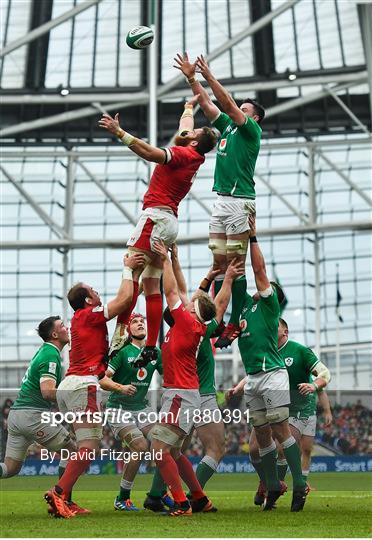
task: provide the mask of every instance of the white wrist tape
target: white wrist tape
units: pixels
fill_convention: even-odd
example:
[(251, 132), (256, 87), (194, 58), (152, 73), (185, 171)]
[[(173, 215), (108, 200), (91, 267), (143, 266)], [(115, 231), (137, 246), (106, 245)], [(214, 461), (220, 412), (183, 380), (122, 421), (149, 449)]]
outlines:
[(133, 275), (132, 277), (133, 270), (132, 268), (125, 266), (123, 269), (122, 275), (122, 279), (125, 280), (129, 280), (133, 281)]
[(125, 132), (124, 136), (120, 139), (123, 144), (128, 147), (132, 145), (136, 142), (136, 137), (135, 137), (130, 134), (126, 132)]

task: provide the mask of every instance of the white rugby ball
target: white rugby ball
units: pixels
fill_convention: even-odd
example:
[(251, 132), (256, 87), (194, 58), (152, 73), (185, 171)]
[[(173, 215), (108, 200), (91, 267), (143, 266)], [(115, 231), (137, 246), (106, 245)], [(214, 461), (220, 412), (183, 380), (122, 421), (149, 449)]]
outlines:
[(126, 37), (126, 42), (129, 47), (133, 49), (143, 49), (149, 46), (152, 42), (154, 38), (154, 33), (152, 29), (146, 26), (136, 26), (129, 31)]

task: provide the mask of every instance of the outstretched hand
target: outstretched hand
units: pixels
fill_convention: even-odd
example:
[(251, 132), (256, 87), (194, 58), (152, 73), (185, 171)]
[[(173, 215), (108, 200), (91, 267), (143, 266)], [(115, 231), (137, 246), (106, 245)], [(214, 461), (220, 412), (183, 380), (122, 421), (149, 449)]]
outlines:
[(116, 113), (114, 118), (113, 118), (107, 113), (103, 113), (102, 118), (98, 121), (99, 126), (107, 130), (115, 135), (116, 135), (119, 130), (120, 130), (119, 117), (119, 113)]
[(182, 56), (179, 52), (173, 60), (177, 63), (173, 67), (180, 70), (188, 79), (192, 78), (195, 74), (196, 66), (196, 62), (192, 64), (189, 60), (188, 53), (184, 52)]
[(232, 261), (229, 265), (226, 271), (225, 276), (234, 280), (238, 277), (244, 275), (245, 271), (245, 265), (244, 261), (237, 258), (236, 258), (232, 260)]
[(168, 248), (167, 248), (162, 240), (158, 240), (160, 241), (155, 241), (153, 244), (153, 251), (155, 251), (160, 257), (163, 262), (168, 259)]
[(202, 54), (201, 55), (197, 57), (196, 64), (196, 72), (201, 73), (204, 78), (207, 79), (208, 77), (212, 75), (212, 73), (207, 62)]

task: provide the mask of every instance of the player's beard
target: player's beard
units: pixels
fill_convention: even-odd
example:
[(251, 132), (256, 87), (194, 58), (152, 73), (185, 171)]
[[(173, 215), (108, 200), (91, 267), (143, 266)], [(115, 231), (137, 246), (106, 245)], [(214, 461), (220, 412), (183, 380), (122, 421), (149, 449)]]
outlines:
[(177, 135), (174, 140), (175, 147), (176, 146), (180, 146), (185, 147), (189, 145), (195, 138), (193, 137)]

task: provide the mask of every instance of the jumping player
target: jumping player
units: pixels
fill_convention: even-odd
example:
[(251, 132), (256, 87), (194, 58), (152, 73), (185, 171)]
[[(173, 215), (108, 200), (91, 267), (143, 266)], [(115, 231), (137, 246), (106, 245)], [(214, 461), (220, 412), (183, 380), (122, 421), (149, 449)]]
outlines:
[[(236, 257), (245, 262), (248, 249), (249, 237), (248, 215), (256, 215), (254, 171), (260, 147), (261, 131), (260, 125), (265, 115), (264, 108), (252, 99), (246, 99), (239, 108), (231, 96), (213, 75), (202, 55), (198, 57), (196, 63), (190, 63), (187, 53), (175, 57), (176, 66), (186, 77), (194, 94), (198, 96), (198, 102), (206, 117), (221, 134), (218, 144), (213, 189), (217, 194), (209, 227), (209, 247), (213, 252), (214, 267), (221, 270), (215, 281), (215, 289), (216, 295), (221, 287), (227, 264)], [(227, 347), (240, 334), (239, 319), (243, 307), (247, 283), (244, 274), (234, 282), (232, 290), (232, 311), (229, 323), (215, 344), (217, 348)], [(212, 102), (205, 88), (201, 85), (196, 76), (197, 68), (208, 83), (223, 112)]]
[(191, 188), (197, 172), (200, 166), (205, 160), (205, 154), (215, 147), (217, 140), (217, 135), (213, 129), (206, 127), (194, 129), (193, 107), (196, 102), (196, 98), (186, 103), (180, 120), (178, 134), (175, 138), (175, 146), (168, 148), (160, 148), (154, 147), (142, 140), (134, 137), (120, 128), (118, 112), (113, 119), (109, 114), (104, 114), (98, 124), (115, 135), (136, 154), (148, 161), (157, 163), (151, 178), (148, 190), (144, 196), (143, 209), (136, 228), (128, 242), (129, 251), (138, 251), (146, 255), (147, 266), (141, 275), (146, 302), (146, 316), (148, 324), (148, 331), (145, 347), (140, 354), (137, 362), (138, 366), (143, 366), (157, 358), (156, 347), (163, 311), (160, 290), (160, 279), (162, 272), (162, 265), (158, 255), (153, 251), (154, 240), (162, 240), (168, 248), (176, 239), (178, 232), (178, 209), (180, 202), (184, 199)]
[(71, 340), (70, 365), (65, 378), (59, 386), (56, 394), (58, 406), (61, 412), (78, 412), (84, 414), (73, 425), (79, 450), (76, 459), (69, 461), (66, 468), (57, 485), (45, 494), (45, 499), (51, 507), (55, 516), (65, 518), (73, 517), (74, 513), (67, 507), (66, 500), (78, 478), (86, 471), (90, 464), (89, 454), (91, 450), (98, 451), (102, 433), (101, 424), (92, 421), (87, 414), (96, 412), (100, 410), (99, 388), (132, 395), (137, 391), (133, 385), (121, 385), (104, 376), (107, 366), (108, 340), (107, 321), (115, 317), (126, 309), (132, 301), (133, 289), (132, 274), (134, 269), (144, 265), (145, 261), (143, 255), (135, 254), (124, 258), (123, 280), (116, 297), (104, 306), (97, 292), (91, 287), (83, 283), (78, 283), (69, 290), (68, 300), (75, 313), (71, 321)]
[[(202, 339), (214, 331), (218, 325), (217, 319), (221, 320), (230, 298), (232, 281), (242, 270), (240, 264), (231, 264), (226, 274), (224, 285), (214, 303), (209, 296), (201, 291), (186, 306), (182, 304), (171, 264), (164, 244), (157, 243), (153, 245), (162, 258), (164, 266), (164, 291), (174, 324), (166, 335), (162, 348), (164, 379), (160, 422), (152, 430), (152, 449), (162, 454), (162, 458), (157, 460), (157, 465), (164, 480), (169, 487), (175, 502), (175, 508), (169, 511), (169, 515), (176, 517), (202, 511), (207, 512), (214, 508), (202, 489), (196, 477), (190, 462), (180, 451), (183, 441), (192, 429), (195, 412), (200, 408), (199, 382), (197, 377), (196, 358), (198, 348)], [(192, 498), (191, 505), (182, 488), (180, 476), (189, 487)], [(206, 323), (217, 317), (210, 325)]]
[(292, 474), (293, 484), (293, 494), (291, 511), (297, 512), (303, 509), (307, 493), (306, 484), (302, 476), (300, 450), (290, 431), (288, 422), (290, 397), (288, 375), (285, 364), (278, 351), (278, 331), (281, 297), (283, 293), (279, 287), (270, 283), (267, 276), (265, 262), (255, 234), (255, 218), (250, 215), (249, 222), (251, 231), (250, 254), (252, 267), (258, 292), (254, 298), (247, 294), (241, 317), (242, 332), (239, 339), (239, 348), (247, 376), (244, 391), (251, 422), (255, 430), (259, 447), (259, 453), (265, 473), (266, 486), (268, 490), (263, 507), (264, 510), (272, 510), (276, 501), (283, 493), (285, 488), (279, 481), (277, 469), (277, 451), (273, 436), (280, 442)]

